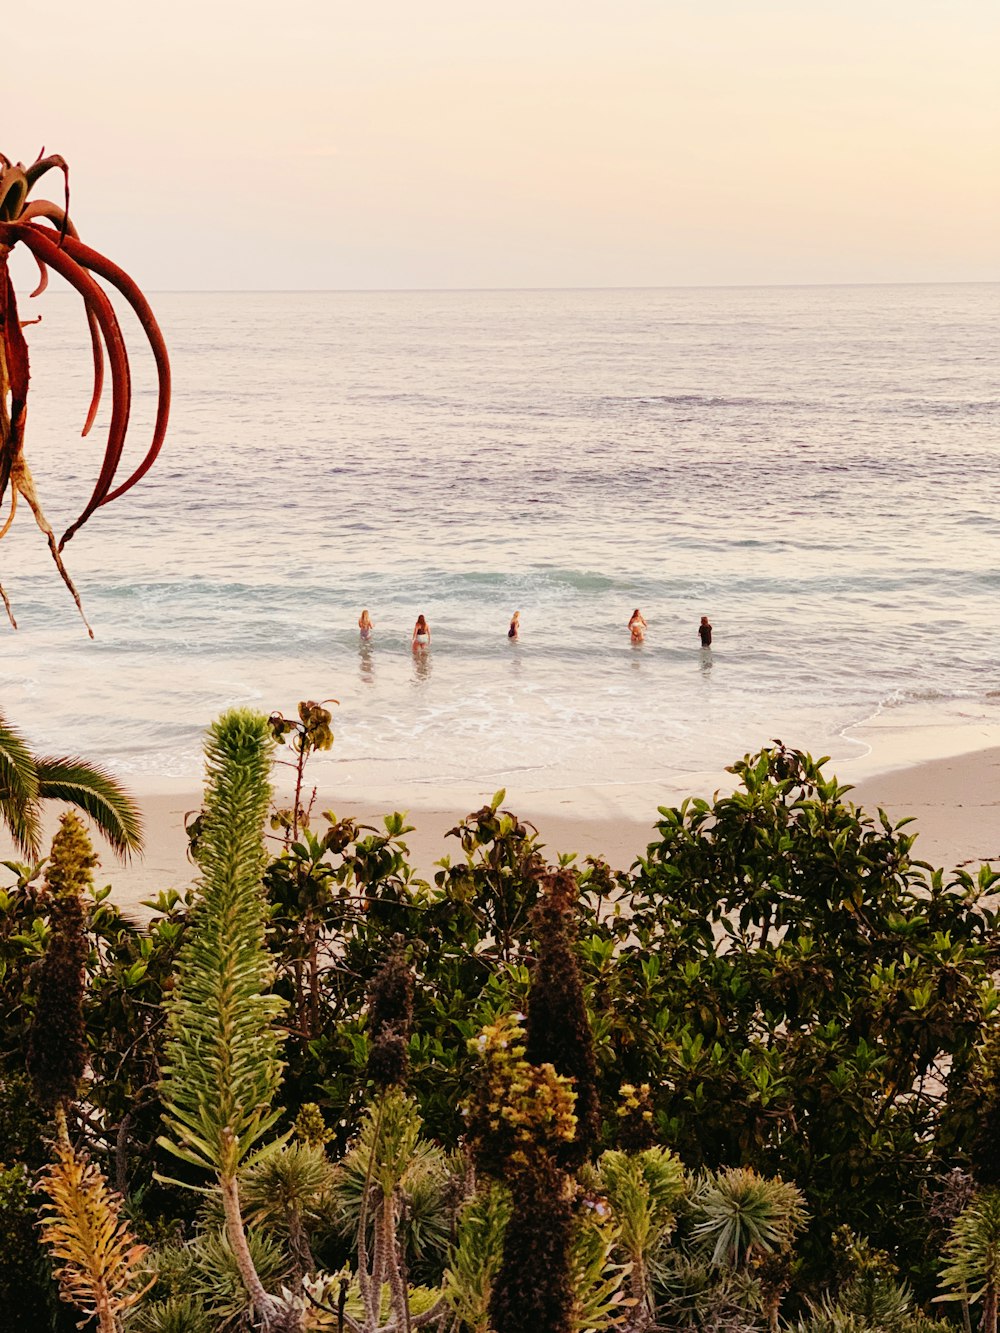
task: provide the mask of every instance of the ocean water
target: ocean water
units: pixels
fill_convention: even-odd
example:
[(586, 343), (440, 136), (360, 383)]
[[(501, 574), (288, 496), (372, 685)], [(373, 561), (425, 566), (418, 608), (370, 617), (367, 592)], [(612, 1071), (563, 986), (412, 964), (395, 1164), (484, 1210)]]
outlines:
[[(1000, 285), (426, 293), (162, 294), (153, 299), (171, 349), (176, 389), (170, 436), (155, 470), (127, 497), (98, 512), (65, 550), (97, 637), (91, 643), (26, 511), (0, 546), (0, 573), (21, 629), (0, 628), (0, 707), (44, 752), (84, 752), (141, 787), (199, 778), (201, 728), (228, 704), (290, 709), (299, 698), (336, 698), (336, 746), (315, 774), (344, 796), (442, 786), (551, 792), (575, 785), (677, 784), (689, 772), (717, 769), (773, 737), (845, 760), (864, 749), (856, 725), (884, 710), (920, 706), (975, 720), (996, 710), (1000, 524), (996, 501), (1000, 399), (995, 356)], [(89, 355), (79, 301), (56, 291), (35, 302), (44, 320), (28, 329), (34, 374), (27, 452), (53, 522), (75, 518), (95, 479), (102, 441), (78, 437), (88, 398)], [(134, 456), (142, 452), (152, 413), (150, 367), (137, 350)], [(419, 611), (432, 626), (432, 651), (415, 660), (408, 639)], [(625, 624), (637, 605), (650, 623), (646, 643), (633, 648)], [(716, 627), (712, 654), (700, 652), (696, 630), (701, 613)], [(371, 647), (360, 647), (356, 621), (365, 606), (376, 624)], [(521, 642), (505, 639), (512, 611), (521, 610)]]

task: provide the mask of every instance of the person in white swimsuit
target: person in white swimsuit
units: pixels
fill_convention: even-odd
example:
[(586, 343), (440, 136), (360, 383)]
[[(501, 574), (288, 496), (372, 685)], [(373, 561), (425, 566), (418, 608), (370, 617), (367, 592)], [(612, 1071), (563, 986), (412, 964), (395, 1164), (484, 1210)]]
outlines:
[(637, 607), (633, 613), (628, 623), (628, 627), (630, 631), (631, 639), (632, 643), (642, 643), (644, 640), (647, 623)]

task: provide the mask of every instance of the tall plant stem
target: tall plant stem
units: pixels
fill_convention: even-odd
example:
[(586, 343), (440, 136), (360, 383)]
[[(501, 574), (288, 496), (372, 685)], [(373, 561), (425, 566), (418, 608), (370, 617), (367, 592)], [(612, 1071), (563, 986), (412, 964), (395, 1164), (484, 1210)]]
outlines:
[(283, 1306), (266, 1292), (257, 1273), (250, 1251), (241, 1211), (237, 1178), (233, 1175), (220, 1175), (219, 1182), (223, 1200), (227, 1237), (234, 1254), (241, 1277), (255, 1307), (260, 1315), (265, 1328), (275, 1328), (283, 1312)]
[(299, 824), (301, 796), (304, 774), (304, 770), (307, 754), (304, 735), (299, 739), (299, 746), (296, 765), (296, 779), (293, 806), (293, 840), (297, 840), (300, 832)]
[(998, 1321), (998, 1292), (996, 1287), (992, 1282), (987, 1286), (984, 1296), (984, 1301), (980, 1327), (982, 1333), (997, 1333)]

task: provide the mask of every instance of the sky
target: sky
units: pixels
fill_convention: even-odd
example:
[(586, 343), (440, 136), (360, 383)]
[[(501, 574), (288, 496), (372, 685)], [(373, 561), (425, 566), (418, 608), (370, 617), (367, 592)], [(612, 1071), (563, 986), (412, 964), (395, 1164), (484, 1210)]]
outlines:
[(147, 6), (131, 0), (47, 0), (6, 15), (0, 92), (0, 149), (14, 160), (32, 160), (42, 145), (71, 162), (74, 220), (86, 241), (116, 258), (149, 290), (576, 287), (1000, 280), (1000, 3), (990, 0), (426, 0), (298, 0), (296, 4), (187, 0)]

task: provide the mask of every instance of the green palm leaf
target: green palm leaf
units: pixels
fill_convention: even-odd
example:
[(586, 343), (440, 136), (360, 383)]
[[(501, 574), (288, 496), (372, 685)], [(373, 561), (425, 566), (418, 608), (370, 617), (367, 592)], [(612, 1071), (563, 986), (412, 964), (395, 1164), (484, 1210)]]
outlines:
[(75, 757), (35, 757), (20, 734), (0, 713), (0, 827), (6, 827), (20, 853), (37, 857), (41, 847), (40, 803), (44, 800), (63, 800), (89, 816), (120, 858), (141, 851), (143, 845), (141, 816), (135, 803), (115, 779), (104, 769)]
[(68, 802), (88, 815), (120, 858), (142, 850), (143, 840), (141, 815), (134, 801), (106, 770), (75, 757), (45, 757), (34, 760), (39, 798)]
[(41, 840), (38, 809), (38, 780), (34, 758), (20, 734), (0, 714), (0, 822), (7, 827), (20, 853), (37, 854)]

